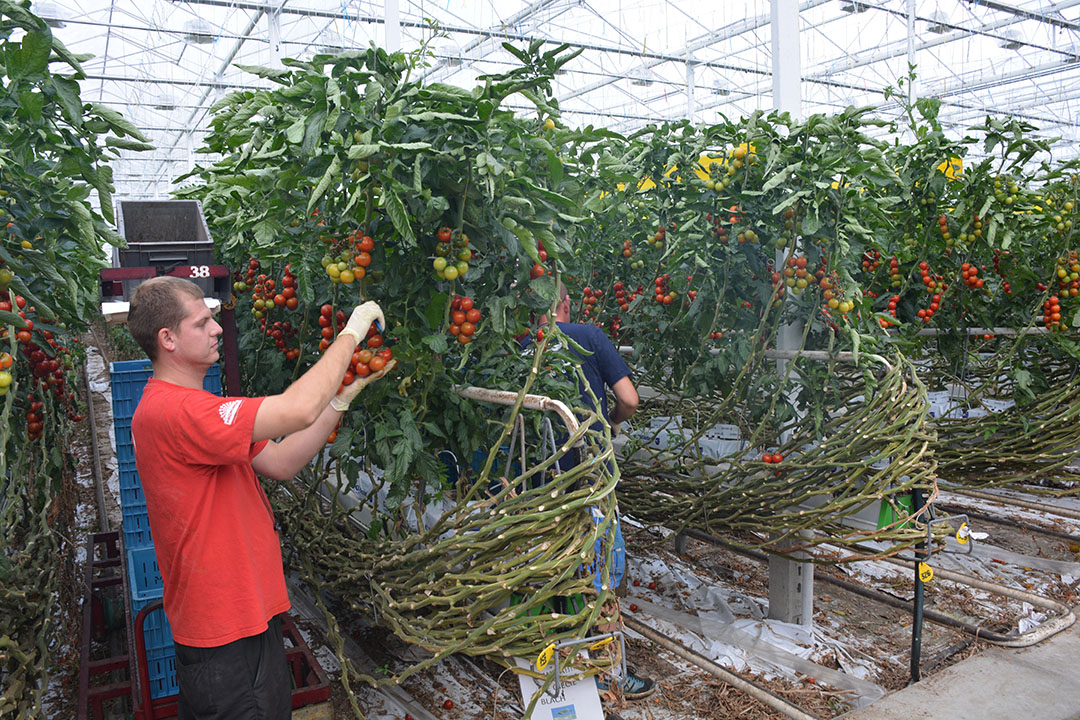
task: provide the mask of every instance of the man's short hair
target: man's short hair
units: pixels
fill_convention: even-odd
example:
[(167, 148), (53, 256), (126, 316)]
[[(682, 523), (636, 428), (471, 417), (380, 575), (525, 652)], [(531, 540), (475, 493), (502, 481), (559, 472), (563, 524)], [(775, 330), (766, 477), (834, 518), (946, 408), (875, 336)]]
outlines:
[(138, 285), (131, 297), (127, 322), (130, 333), (152, 362), (156, 361), (158, 349), (157, 337), (160, 330), (166, 328), (173, 330), (179, 327), (186, 314), (184, 305), (181, 301), (184, 296), (196, 299), (203, 299), (203, 291), (199, 286), (187, 279), (169, 276), (161, 276), (146, 281)]

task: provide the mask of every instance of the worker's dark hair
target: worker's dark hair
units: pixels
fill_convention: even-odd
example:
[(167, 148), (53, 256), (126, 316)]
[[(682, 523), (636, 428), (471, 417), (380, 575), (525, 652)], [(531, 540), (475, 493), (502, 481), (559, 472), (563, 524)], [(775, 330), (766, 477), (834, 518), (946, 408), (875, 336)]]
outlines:
[(199, 299), (203, 299), (203, 292), (199, 286), (187, 279), (169, 276), (161, 276), (146, 281), (138, 285), (131, 297), (127, 321), (130, 333), (152, 362), (157, 359), (158, 345), (157, 339), (158, 333), (163, 327), (174, 331), (185, 317), (184, 305), (181, 301), (184, 296)]

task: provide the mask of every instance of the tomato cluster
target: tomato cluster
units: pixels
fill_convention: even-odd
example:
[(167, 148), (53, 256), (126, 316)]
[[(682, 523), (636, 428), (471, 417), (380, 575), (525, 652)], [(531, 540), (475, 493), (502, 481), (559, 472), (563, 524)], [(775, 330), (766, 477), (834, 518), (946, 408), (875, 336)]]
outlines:
[(249, 260), (246, 273), (241, 276), (241, 270), (235, 271), (234, 276), (233, 289), (237, 292), (244, 292), (252, 289), (256, 282), (259, 265), (259, 261), (253, 257)]
[(459, 343), (466, 345), (470, 343), (477, 330), (477, 326), (482, 317), (480, 310), (474, 306), (474, 300), (467, 296), (454, 296), (451, 301), (451, 321), (448, 328), (450, 334), (457, 337)]
[(727, 231), (722, 222), (719, 214), (715, 215), (710, 212), (705, 215), (707, 223), (711, 224), (713, 228), (712, 232), (718, 241), (727, 244), (729, 238)]
[(594, 290), (588, 286), (583, 289), (582, 310), (582, 314), (586, 319), (590, 316), (598, 303), (600, 303), (604, 294), (601, 289)]
[[(979, 271), (979, 267), (965, 262), (961, 266), (961, 279), (970, 289), (980, 289), (984, 287), (985, 279), (978, 276)], [(985, 266), (983, 266), (982, 270), (985, 270)]]
[(656, 303), (666, 305), (673, 305), (679, 294), (670, 288), (670, 273), (666, 273), (654, 279), (655, 286), (654, 299)]
[[(38, 333), (45, 341), (44, 346), (35, 343), (33, 331), (36, 323), (27, 315), (35, 312), (34, 306), (27, 307), (25, 297), (14, 295), (14, 307), (11, 300), (0, 300), (0, 310), (11, 312), (13, 308), (26, 325), (14, 334), (19, 346), (19, 352), (27, 359), (33, 383), (43, 390), (50, 389), (59, 402), (64, 404), (69, 419), (78, 423), (83, 417), (76, 412), (76, 395), (67, 388), (65, 370), (74, 366), (67, 348), (59, 344), (50, 331), (39, 329)], [(0, 356), (0, 396), (7, 395), (14, 381), (13, 370), (16, 358), (4, 351)], [(37, 425), (37, 432), (27, 428), (32, 441), (41, 435), (40, 424), (44, 421), (40, 418), (27, 423), (31, 425)], [(7, 338), (9, 332), (5, 329), (0, 332), (0, 338)], [(42, 408), (40, 403), (32, 398), (32, 392), (28, 397), (38, 404), (35, 413)]]
[(873, 272), (881, 265), (881, 254), (877, 249), (872, 249), (865, 252), (862, 257), (862, 269), (867, 272)]
[(891, 256), (889, 262), (890, 287), (895, 288), (900, 288), (902, 285), (902, 277), (900, 270), (899, 262), (896, 256)]
[(1058, 296), (1051, 296), (1043, 303), (1043, 323), (1046, 328), (1051, 331), (1059, 331), (1062, 329), (1061, 318), (1061, 309)]
[(464, 276), (469, 270), (468, 261), (472, 259), (472, 251), (469, 247), (469, 237), (464, 233), (454, 233), (449, 227), (443, 226), (438, 230), (433, 268), (438, 278), (451, 281)]
[(647, 243), (657, 249), (663, 250), (666, 239), (667, 228), (664, 224), (659, 225), (654, 233), (646, 238)]
[(1080, 292), (1080, 263), (1077, 251), (1070, 251), (1069, 257), (1059, 257), (1056, 264), (1055, 273), (1059, 283), (1059, 289), (1062, 297), (1076, 297)]
[[(365, 277), (372, 262), (372, 257), (371, 253), (374, 248), (374, 240), (358, 229), (353, 235), (346, 237), (346, 241), (336, 257), (331, 254), (324, 255), (321, 262), (331, 282), (349, 285)], [(347, 243), (351, 238), (352, 246)]]

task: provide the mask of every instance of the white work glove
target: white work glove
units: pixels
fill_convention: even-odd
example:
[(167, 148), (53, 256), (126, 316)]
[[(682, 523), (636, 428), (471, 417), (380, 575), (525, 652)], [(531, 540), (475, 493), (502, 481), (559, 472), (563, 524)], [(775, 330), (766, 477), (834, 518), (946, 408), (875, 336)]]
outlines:
[(338, 337), (348, 334), (355, 338), (355, 345), (359, 345), (364, 340), (371, 325), (376, 319), (385, 328), (385, 320), (381, 309), (378, 304), (373, 301), (368, 301), (354, 308), (345, 328), (339, 333)]
[(382, 370), (364, 377), (356, 377), (351, 385), (346, 385), (330, 402), (331, 407), (338, 412), (346, 412), (354, 398), (369, 384), (383, 377), (396, 366), (396, 359), (390, 359)]

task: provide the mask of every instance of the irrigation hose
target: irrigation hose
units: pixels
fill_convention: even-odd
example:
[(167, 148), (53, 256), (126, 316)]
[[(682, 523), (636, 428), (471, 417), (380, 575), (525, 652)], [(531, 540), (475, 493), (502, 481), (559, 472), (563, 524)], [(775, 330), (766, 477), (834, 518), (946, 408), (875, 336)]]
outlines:
[(695, 665), (773, 709), (794, 720), (821, 720), (816, 716), (809, 714), (800, 708), (775, 695), (768, 690), (753, 683), (726, 669), (708, 658), (662, 634), (635, 618), (623, 614), (623, 621), (626, 626), (643, 636), (651, 642), (664, 648)]
[[(934, 573), (935, 577), (970, 586), (975, 588), (1021, 601), (1058, 613), (1030, 631), (1014, 636), (1006, 636), (1009, 640), (993, 642), (998, 645), (1017, 648), (1031, 646), (1072, 626), (1077, 620), (1072, 610), (1063, 604), (1036, 594), (1011, 588), (968, 575), (936, 567)], [(911, 561), (894, 558), (883, 558), (884, 561), (906, 568)], [(979, 634), (979, 638), (990, 639)]]
[(975, 498), (1039, 511), (1071, 519), (1080, 520), (1080, 511), (1010, 497), (997, 495), (990, 493), (952, 486), (944, 487), (949, 492)]
[(85, 359), (82, 364), (82, 378), (86, 389), (88, 429), (91, 441), (92, 459), (91, 471), (93, 476), (96, 498), (98, 518), (101, 531), (106, 532), (110, 531), (108, 515), (106, 510), (100, 461), (100, 452), (97, 437), (97, 427), (94, 405), (94, 398), (90, 386)]
[[(1070, 626), (1075, 618), (1063, 626), (1048, 634), (1037, 633), (1046, 623), (1024, 634), (1012, 635), (996, 632), (937, 611), (923, 608), (923, 618), (936, 623), (952, 627), (992, 644), (1008, 647), (1025, 647), (1033, 645)], [(912, 604), (890, 595), (826, 574), (815, 574), (815, 580), (840, 587), (851, 592), (905, 611), (912, 611)], [(742, 547), (703, 532), (688, 528), (682, 534), (689, 537), (722, 547), (766, 563), (770, 557), (767, 553)], [(1040, 596), (1033, 596), (1047, 603), (1052, 603), (1053, 609), (1073, 613), (1067, 607)], [(944, 578), (952, 573), (946, 570), (935, 569), (935, 576)], [(907, 569), (909, 561), (891, 561)], [(953, 579), (958, 583), (966, 581)], [(989, 588), (988, 592), (998, 592)], [(1044, 603), (1039, 606), (1048, 607)]]

